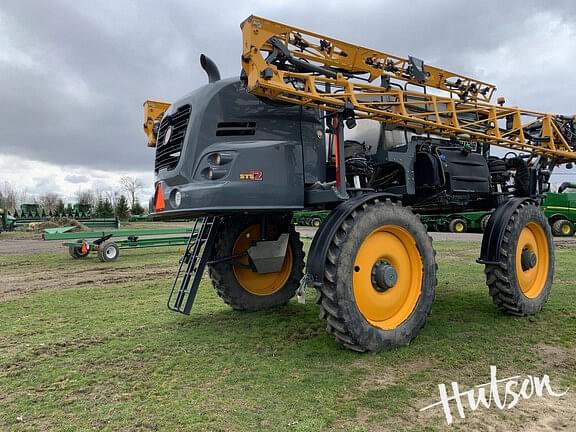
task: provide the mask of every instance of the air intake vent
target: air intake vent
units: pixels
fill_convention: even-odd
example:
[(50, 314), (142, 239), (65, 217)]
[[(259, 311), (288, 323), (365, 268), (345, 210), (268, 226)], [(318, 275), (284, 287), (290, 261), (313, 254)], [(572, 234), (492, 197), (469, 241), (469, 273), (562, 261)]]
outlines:
[(238, 136), (255, 135), (256, 122), (220, 122), (217, 126), (216, 136)]
[(170, 170), (175, 168), (179, 160), (190, 117), (191, 106), (188, 104), (180, 107), (172, 114), (164, 118), (161, 123), (158, 132), (156, 152), (155, 163), (155, 171), (165, 168)]

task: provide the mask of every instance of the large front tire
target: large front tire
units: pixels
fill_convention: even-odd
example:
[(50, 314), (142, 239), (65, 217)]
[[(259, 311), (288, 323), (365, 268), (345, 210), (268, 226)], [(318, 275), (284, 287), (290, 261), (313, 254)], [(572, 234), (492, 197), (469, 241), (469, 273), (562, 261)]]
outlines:
[(435, 294), (436, 280), (436, 263), (432, 242), (419, 218), (408, 209), (389, 201), (385, 203), (377, 202), (365, 204), (353, 211), (333, 237), (328, 251), (323, 284), (317, 287), (318, 293), (317, 301), (321, 309), (320, 317), (327, 321), (327, 331), (335, 336), (336, 340), (348, 348), (359, 352), (372, 351), (409, 344), (423, 327), (431, 309)]
[[(249, 266), (248, 255), (215, 263), (209, 265), (209, 276), (218, 294), (225, 302), (235, 310), (252, 311), (262, 310), (285, 304), (295, 295), (303, 276), (304, 262), (303, 244), (298, 233), (292, 224), (279, 217), (269, 217), (267, 239), (275, 239), (283, 232), (289, 232), (289, 238), (287, 251), (281, 272), (260, 274), (252, 270)], [(229, 257), (241, 255), (251, 246), (252, 242), (260, 239), (260, 226), (261, 218), (240, 216), (227, 218), (222, 225), (215, 246), (214, 262)]]
[(533, 204), (525, 203), (519, 206), (507, 222), (505, 228), (505, 232), (500, 248), (500, 258), (498, 263), (486, 264), (485, 269), (488, 288), (494, 302), (501, 310), (514, 315), (526, 315), (538, 313), (543, 307), (549, 297), (552, 285), (554, 269), (554, 254), (553, 239), (550, 227), (542, 210)]

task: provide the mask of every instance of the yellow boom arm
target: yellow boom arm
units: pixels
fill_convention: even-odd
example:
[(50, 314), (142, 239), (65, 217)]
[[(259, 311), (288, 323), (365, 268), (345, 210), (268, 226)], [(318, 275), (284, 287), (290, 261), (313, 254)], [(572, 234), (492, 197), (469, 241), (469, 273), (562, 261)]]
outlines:
[(144, 104), (144, 122), (143, 127), (148, 139), (148, 147), (156, 147), (156, 134), (154, 126), (156, 122), (160, 121), (164, 113), (169, 107), (171, 105), (170, 103), (154, 100), (147, 100)]
[(576, 134), (574, 118), (488, 103), (495, 90), (493, 85), (427, 65), (411, 57), (407, 59), (365, 48), (252, 15), (242, 23), (243, 41), (242, 67), (246, 77), (248, 90), (255, 95), (278, 101), (316, 107), (327, 112), (335, 112), (351, 106), (357, 118), (371, 119), (423, 133), (482, 142), (520, 151), (525, 151), (552, 159), (558, 164), (576, 160)]

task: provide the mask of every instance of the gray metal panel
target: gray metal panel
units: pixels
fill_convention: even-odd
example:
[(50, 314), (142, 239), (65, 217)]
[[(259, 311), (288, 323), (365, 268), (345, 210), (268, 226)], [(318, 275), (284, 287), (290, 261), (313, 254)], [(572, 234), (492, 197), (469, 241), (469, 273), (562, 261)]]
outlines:
[[(194, 215), (207, 212), (224, 212), (245, 209), (258, 210), (303, 208), (304, 202), (304, 153), (302, 145), (302, 135), (306, 135), (306, 157), (311, 182), (322, 180), (325, 154), (322, 124), (316, 111), (295, 106), (268, 103), (249, 94), (238, 79), (227, 79), (206, 85), (174, 103), (171, 111), (184, 104), (192, 105), (192, 115), (178, 164), (174, 170), (160, 170), (156, 175), (156, 183), (161, 182), (166, 198), (164, 217)], [(209, 165), (208, 158), (211, 153), (225, 151), (234, 154), (233, 160), (225, 166), (226, 175), (216, 180), (209, 180), (201, 174)], [(253, 134), (247, 135), (217, 136), (217, 129), (220, 122), (255, 123)], [(262, 181), (241, 180), (241, 174), (257, 171), (262, 173)], [(177, 189), (182, 195), (182, 204), (176, 209), (173, 197)]]

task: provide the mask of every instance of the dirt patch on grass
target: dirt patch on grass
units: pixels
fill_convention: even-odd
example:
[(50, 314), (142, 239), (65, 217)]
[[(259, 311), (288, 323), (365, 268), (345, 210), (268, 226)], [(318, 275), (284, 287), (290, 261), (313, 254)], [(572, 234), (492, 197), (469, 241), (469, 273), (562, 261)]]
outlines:
[(426, 359), (422, 358), (400, 367), (393, 367), (389, 366), (385, 368), (377, 367), (360, 358), (351, 365), (355, 368), (362, 369), (368, 372), (359, 387), (359, 389), (364, 391), (381, 389), (398, 384), (412, 376), (428, 369), (434, 368), (435, 364), (431, 359)]
[(571, 348), (555, 346), (544, 344), (538, 344), (535, 349), (535, 354), (540, 357), (545, 373), (548, 371), (557, 371), (568, 370), (572, 371), (576, 370), (576, 347)]
[(0, 238), (0, 256), (25, 255), (30, 255), (40, 253), (45, 253), (63, 251), (67, 250), (62, 246), (61, 242), (48, 241), (44, 241), (40, 239), (25, 238), (19, 239), (10, 239)]
[(0, 288), (0, 302), (23, 295), (43, 290), (80, 287), (84, 286), (95, 287), (110, 285), (116, 285), (133, 281), (154, 280), (174, 275), (175, 270), (173, 266), (168, 266), (160, 264), (149, 264), (145, 266), (103, 267), (79, 269), (72, 265), (68, 268), (54, 268), (48, 271), (30, 266), (10, 271), (3, 271), (3, 282)]

